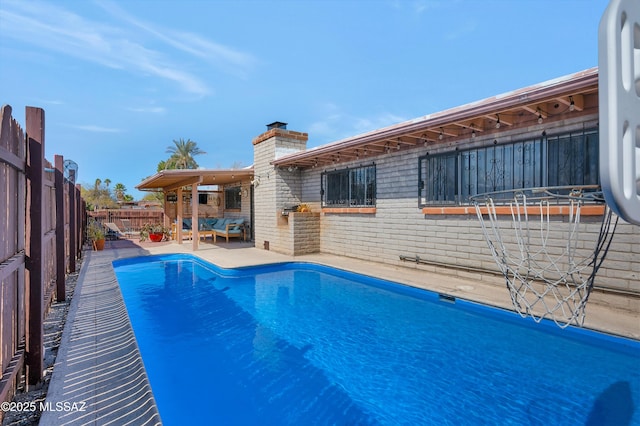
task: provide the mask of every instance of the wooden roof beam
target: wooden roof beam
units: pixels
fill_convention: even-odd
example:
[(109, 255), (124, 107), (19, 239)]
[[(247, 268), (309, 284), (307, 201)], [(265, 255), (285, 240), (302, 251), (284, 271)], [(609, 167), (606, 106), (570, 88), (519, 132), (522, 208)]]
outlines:
[(573, 103), (573, 110), (578, 111), (582, 111), (584, 108), (584, 97), (581, 93), (576, 95), (566, 97), (558, 98), (557, 101), (562, 104), (571, 108), (571, 104)]
[(413, 144), (417, 144), (421, 143), (426, 139), (426, 135), (423, 134), (421, 137), (421, 135), (413, 134), (408, 134), (403, 137), (405, 137), (413, 139), (411, 142)]
[(434, 141), (438, 140), (439, 136), (439, 131), (432, 130), (430, 129), (426, 129), (423, 133), (423, 137), (428, 140), (433, 141)]
[(455, 137), (459, 136), (459, 133), (454, 130), (447, 128), (444, 126), (441, 127), (428, 129), (425, 131), (431, 132), (437, 134), (436, 139), (440, 139), (441, 136), (446, 136)]
[(545, 109), (543, 104), (536, 104), (532, 105), (525, 105), (521, 107), (528, 112), (537, 116), (541, 116), (543, 119), (547, 117), (547, 113)]
[(472, 120), (468, 122), (459, 122), (451, 123), (463, 129), (468, 129), (471, 131), (476, 131), (481, 132), (485, 130), (483, 126), (479, 125), (477, 125), (475, 121), (473, 120)]
[(380, 153), (385, 152), (386, 148), (383, 146), (378, 145), (374, 143), (370, 144), (368, 144), (363, 147), (363, 149), (365, 153), (364, 155), (369, 155), (366, 153), (372, 153), (370, 152), (376, 153)]
[(196, 176), (188, 178), (187, 178), (168, 186), (163, 188), (165, 192), (166, 191), (169, 191), (184, 187), (185, 186), (189, 186), (194, 184), (198, 184), (202, 182), (202, 176)]
[[(406, 136), (389, 139), (385, 139), (388, 144), (389, 149), (392, 149), (399, 150), (403, 145), (414, 146), (420, 142), (417, 140), (406, 140), (407, 136), (405, 135)], [(386, 150), (386, 146), (385, 144), (385, 148)], [(404, 137), (405, 139), (402, 138)]]
[(499, 114), (491, 115), (485, 115), (484, 117), (488, 119), (492, 122), (495, 123), (496, 128), (499, 128), (498, 123), (501, 125), (512, 126), (514, 121), (510, 119), (508, 114), (504, 113), (497, 113)]

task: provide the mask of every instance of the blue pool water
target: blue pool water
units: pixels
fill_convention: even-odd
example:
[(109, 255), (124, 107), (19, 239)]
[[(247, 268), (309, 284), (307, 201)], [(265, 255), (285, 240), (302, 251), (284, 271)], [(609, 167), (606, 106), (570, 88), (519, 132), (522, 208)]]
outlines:
[(317, 265), (294, 263), (226, 270), (184, 254), (121, 260), (113, 263), (164, 425), (199, 424), (247, 424), (496, 425), (592, 425), (615, 424), (640, 425), (640, 342), (577, 329), (561, 330), (554, 325), (536, 324), (511, 313), (464, 301), (441, 301), (436, 294)]

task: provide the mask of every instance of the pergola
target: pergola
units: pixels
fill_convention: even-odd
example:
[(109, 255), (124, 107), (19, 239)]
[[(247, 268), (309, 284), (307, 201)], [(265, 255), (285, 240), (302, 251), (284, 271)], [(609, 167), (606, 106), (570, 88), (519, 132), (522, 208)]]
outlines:
[[(191, 194), (192, 200), (197, 200), (198, 196), (198, 186), (203, 185), (226, 185), (252, 179), (254, 175), (253, 167), (239, 169), (194, 169), (164, 170), (142, 181), (136, 188), (141, 191), (163, 192), (165, 194), (170, 191), (176, 191), (177, 197), (177, 219), (178, 223), (182, 222), (183, 203), (182, 194), (185, 187), (191, 187)], [(198, 226), (198, 202), (192, 203), (192, 238), (193, 250), (197, 250), (199, 245)], [(176, 226), (178, 244), (182, 244), (182, 226)]]

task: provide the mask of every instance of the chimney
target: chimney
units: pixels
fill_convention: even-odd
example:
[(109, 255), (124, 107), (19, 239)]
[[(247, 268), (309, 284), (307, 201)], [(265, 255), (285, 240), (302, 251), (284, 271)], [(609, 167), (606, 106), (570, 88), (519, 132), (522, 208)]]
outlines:
[(268, 124), (267, 125), (267, 130), (275, 129), (279, 129), (286, 130), (287, 128), (287, 123), (276, 121), (275, 122)]

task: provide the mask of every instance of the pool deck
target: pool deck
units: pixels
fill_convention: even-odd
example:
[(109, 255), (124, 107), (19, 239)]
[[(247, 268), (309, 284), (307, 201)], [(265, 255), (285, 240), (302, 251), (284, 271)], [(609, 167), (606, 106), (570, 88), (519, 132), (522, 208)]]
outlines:
[[(46, 403), (55, 409), (43, 412), (39, 425), (155, 425), (161, 422), (111, 263), (114, 259), (156, 254), (182, 253), (193, 254), (222, 267), (229, 268), (292, 261), (313, 262), (389, 280), (469, 300), (509, 309), (512, 303), (504, 285), (496, 285), (502, 278), (488, 278), (469, 273), (459, 277), (407, 266), (393, 266), (326, 254), (315, 254), (292, 257), (252, 247), (250, 243), (235, 242), (214, 244), (201, 244), (198, 251), (192, 252), (190, 243), (138, 243), (136, 239), (107, 242), (106, 250), (98, 252), (86, 251), (84, 260), (70, 308), (48, 393)], [(627, 309), (615, 308), (624, 303), (624, 297), (594, 292), (587, 305), (585, 327), (640, 340), (640, 301), (634, 299)]]

